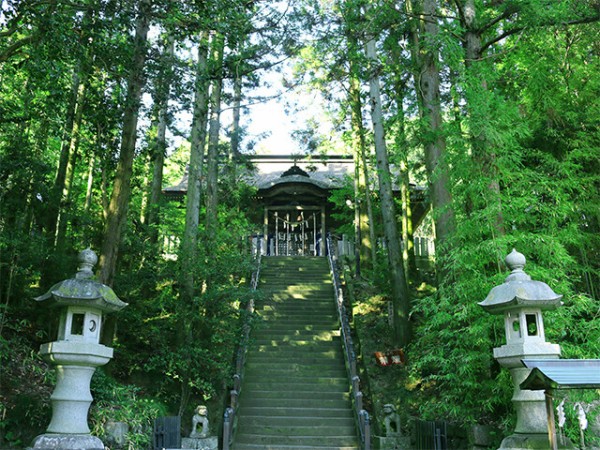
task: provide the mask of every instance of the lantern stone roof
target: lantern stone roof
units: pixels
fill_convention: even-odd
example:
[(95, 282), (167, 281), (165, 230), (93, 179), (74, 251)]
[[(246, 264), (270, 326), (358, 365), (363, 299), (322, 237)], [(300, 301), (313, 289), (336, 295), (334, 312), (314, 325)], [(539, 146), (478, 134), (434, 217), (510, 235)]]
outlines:
[(105, 312), (116, 312), (128, 305), (121, 301), (110, 287), (94, 280), (92, 268), (98, 260), (97, 255), (90, 249), (86, 249), (79, 253), (78, 259), (79, 263), (78, 271), (74, 278), (64, 280), (56, 284), (52, 287), (44, 294), (34, 299), (39, 302), (50, 301), (51, 306), (76, 306), (93, 307), (101, 310)]
[(546, 283), (532, 280), (531, 277), (522, 270), (526, 262), (525, 256), (514, 249), (505, 259), (507, 266), (511, 269), (511, 273), (502, 285), (497, 286), (492, 289), (484, 301), (479, 303), (487, 312), (494, 314), (503, 314), (505, 311), (532, 307), (548, 310), (555, 309), (561, 305), (562, 296), (555, 293)]

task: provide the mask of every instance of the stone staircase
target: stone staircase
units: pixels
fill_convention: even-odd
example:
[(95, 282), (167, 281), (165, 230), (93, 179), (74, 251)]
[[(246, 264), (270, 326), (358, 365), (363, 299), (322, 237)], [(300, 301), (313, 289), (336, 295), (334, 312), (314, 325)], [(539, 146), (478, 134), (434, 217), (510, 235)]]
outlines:
[(260, 288), (265, 295), (265, 300), (257, 305), (257, 312), (262, 319), (252, 332), (247, 357), (237, 418), (237, 430), (232, 450), (313, 450), (354, 450), (359, 448), (353, 412), (349, 395), (349, 383), (345, 367), (329, 270), (326, 258), (310, 257), (269, 257), (263, 259)]

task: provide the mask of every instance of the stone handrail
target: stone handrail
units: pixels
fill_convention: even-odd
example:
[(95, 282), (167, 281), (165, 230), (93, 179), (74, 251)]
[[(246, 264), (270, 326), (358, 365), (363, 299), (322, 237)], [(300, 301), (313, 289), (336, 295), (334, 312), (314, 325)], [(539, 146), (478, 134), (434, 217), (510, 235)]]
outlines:
[(344, 301), (342, 287), (337, 266), (337, 260), (334, 251), (331, 235), (327, 234), (327, 251), (334, 289), (338, 314), (340, 322), (341, 334), (347, 366), (351, 383), (351, 393), (353, 401), (353, 405), (359, 430), (362, 450), (371, 450), (370, 427), (370, 418), (369, 414), (363, 407), (363, 395), (360, 389), (360, 381), (357, 370), (356, 354), (354, 349), (348, 315)]
[[(250, 331), (251, 330), (250, 319), (254, 311), (254, 298), (251, 297), (246, 307), (246, 315), (242, 329), (242, 339), (237, 350), (235, 374), (233, 376), (233, 388), (230, 392), (230, 406), (226, 408), (224, 413), (223, 428), (223, 437), (222, 450), (229, 450), (232, 442), (234, 431), (234, 422), (238, 407), (238, 401), (241, 390), (241, 387)], [(256, 259), (256, 268), (252, 275), (251, 282), (251, 290), (256, 291), (259, 282), (262, 252), (260, 247), (263, 242), (259, 240), (259, 246)]]

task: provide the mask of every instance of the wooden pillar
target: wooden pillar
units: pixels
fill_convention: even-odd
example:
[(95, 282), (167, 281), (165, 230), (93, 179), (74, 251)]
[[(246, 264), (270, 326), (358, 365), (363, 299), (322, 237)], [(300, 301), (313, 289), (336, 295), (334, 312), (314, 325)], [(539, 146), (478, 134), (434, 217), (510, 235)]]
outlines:
[(316, 212), (313, 212), (313, 252), (314, 256), (317, 256), (317, 229)]
[(267, 255), (268, 251), (268, 207), (265, 206), (264, 211), (263, 236), (264, 240), (264, 246), (263, 255)]
[(548, 432), (549, 442), (551, 450), (557, 450), (558, 446), (556, 437), (555, 418), (554, 414), (553, 397), (553, 393), (551, 388), (545, 390), (545, 401), (547, 416), (548, 426)]
[(325, 221), (326, 219), (325, 208), (323, 205), (321, 208), (321, 239), (320, 252), (320, 256), (325, 256), (326, 254), (326, 225)]
[(289, 213), (286, 213), (286, 256), (290, 256), (289, 246), (290, 246), (290, 221)]
[(278, 213), (279, 212), (275, 211), (275, 255), (278, 256), (279, 254), (279, 243), (278, 226), (279, 222), (278, 217)]
[(302, 218), (301, 227), (301, 238), (302, 252), (302, 256), (306, 256), (306, 251), (305, 246), (306, 248), (305, 229), (304, 215), (302, 211), (301, 214), (301, 220)]

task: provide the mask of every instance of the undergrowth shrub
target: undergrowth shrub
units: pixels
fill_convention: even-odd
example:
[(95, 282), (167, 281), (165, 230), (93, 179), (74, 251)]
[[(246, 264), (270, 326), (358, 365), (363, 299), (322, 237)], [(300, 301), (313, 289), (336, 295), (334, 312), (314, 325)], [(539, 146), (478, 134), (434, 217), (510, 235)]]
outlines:
[(0, 448), (17, 448), (27, 446), (35, 436), (42, 434), (49, 423), (51, 415), (50, 398), (55, 380), (55, 373), (41, 358), (29, 339), (34, 327), (30, 321), (24, 319), (8, 321), (5, 325), (3, 336), (0, 336)]
[(92, 379), (91, 387), (94, 401), (90, 410), (90, 422), (92, 433), (106, 441), (105, 427), (108, 422), (125, 422), (129, 428), (126, 438), (126, 445), (128, 450), (141, 450), (151, 447), (154, 420), (158, 417), (167, 415), (168, 410), (165, 404), (154, 398), (147, 398), (138, 386), (120, 383), (106, 374), (102, 369), (97, 369)]

